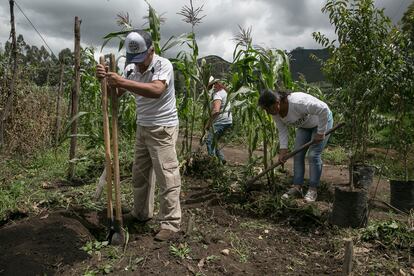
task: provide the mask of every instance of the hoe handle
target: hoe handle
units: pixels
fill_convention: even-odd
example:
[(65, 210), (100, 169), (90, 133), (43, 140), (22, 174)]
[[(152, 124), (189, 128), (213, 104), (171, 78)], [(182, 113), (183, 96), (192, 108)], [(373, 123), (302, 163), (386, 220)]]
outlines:
[[(276, 163), (272, 165), (256, 176), (251, 179), (247, 181), (246, 186), (250, 186), (253, 184), (264, 175), (266, 174), (273, 169), (285, 163), (288, 159), (292, 157), (298, 153), (306, 149), (317, 142), (313, 140), (303, 145), (297, 149), (289, 153), (285, 156), (284, 161), (279, 161)], [(326, 136), (330, 134), (345, 125), (343, 124), (345, 123), (339, 123), (339, 124), (328, 130), (325, 134)]]

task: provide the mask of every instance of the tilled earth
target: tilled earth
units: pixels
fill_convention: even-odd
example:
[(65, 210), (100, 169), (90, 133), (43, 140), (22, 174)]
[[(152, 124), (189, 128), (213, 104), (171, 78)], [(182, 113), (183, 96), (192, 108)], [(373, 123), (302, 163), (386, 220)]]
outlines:
[[(211, 192), (206, 181), (188, 178), (186, 182), (191, 184), (182, 195), (183, 221), (182, 230), (173, 241), (162, 243), (153, 240), (158, 224), (154, 221), (143, 227), (128, 225), (128, 242), (125, 247), (105, 246), (93, 249), (88, 255), (82, 248), (88, 241), (103, 240), (106, 232), (105, 211), (95, 212), (88, 210), (68, 210), (45, 213), (38, 217), (27, 218), (12, 222), (0, 229), (0, 242), (2, 250), (0, 257), (0, 275), (100, 275), (105, 274), (124, 275), (340, 275), (342, 270), (343, 250), (342, 232), (335, 230), (323, 223), (292, 224), (289, 218), (272, 219), (256, 218), (238, 211), (234, 211), (234, 206), (222, 201), (217, 194)], [(402, 268), (409, 271), (410, 265), (402, 252), (397, 258), (388, 252), (382, 251), (372, 244), (364, 244), (359, 242), (355, 246), (354, 272), (359, 275), (365, 275), (370, 272), (378, 274), (387, 274)], [(388, 260), (395, 257), (397, 262), (402, 262), (400, 266), (392, 267), (385, 267), (381, 260)], [(321, 210), (330, 204), (318, 203)], [(180, 255), (173, 252), (185, 252)]]
[[(326, 218), (331, 209), (333, 184), (346, 183), (347, 171), (342, 167), (326, 165), (321, 179), (328, 184), (329, 190), (320, 195), (320, 201), (315, 205), (321, 214), (317, 220), (295, 215), (289, 216), (256, 217), (240, 208), (243, 203), (236, 198), (230, 201), (215, 193), (210, 188), (211, 183), (201, 179), (187, 176), (183, 178), (184, 188), (181, 196), (183, 213), (182, 231), (170, 242), (164, 243), (154, 242), (153, 237), (157, 230), (157, 221), (152, 221), (146, 226), (127, 225), (127, 243), (125, 247), (107, 245), (103, 242), (107, 233), (106, 210), (96, 211), (72, 208), (63, 210), (49, 210), (36, 217), (25, 217), (18, 214), (0, 228), (0, 275), (101, 275), (105, 274), (120, 275), (341, 275), (344, 254), (344, 238), (358, 236), (351, 230), (340, 230), (333, 228), (326, 223)], [(354, 247), (354, 275), (405, 275), (414, 274), (414, 266), (412, 262), (412, 250), (406, 252), (387, 249), (377, 243), (363, 243), (356, 237)], [(237, 148), (226, 148), (225, 153), (230, 163), (234, 165), (245, 162), (246, 153)], [(373, 190), (378, 183), (378, 195), (385, 199), (389, 196), (388, 185), (384, 180), (375, 180)], [(371, 211), (371, 218), (390, 219), (390, 210), (376, 208)], [(89, 254), (82, 248), (89, 244)], [(302, 203), (297, 201), (299, 213)], [(287, 162), (287, 169), (291, 167), (291, 162)], [(132, 206), (124, 206), (126, 210)]]

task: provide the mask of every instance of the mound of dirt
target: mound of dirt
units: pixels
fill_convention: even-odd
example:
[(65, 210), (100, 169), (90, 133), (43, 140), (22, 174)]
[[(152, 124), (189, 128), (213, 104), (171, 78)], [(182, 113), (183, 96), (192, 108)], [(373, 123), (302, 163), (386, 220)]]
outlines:
[(8, 225), (0, 229), (0, 243), (1, 247), (0, 262), (0, 275), (50, 275), (55, 273), (61, 266), (68, 265), (87, 259), (90, 256), (80, 248), (87, 242), (93, 238), (89, 232), (79, 221), (72, 218), (65, 217), (64, 213), (59, 212), (22, 220), (17, 223)]

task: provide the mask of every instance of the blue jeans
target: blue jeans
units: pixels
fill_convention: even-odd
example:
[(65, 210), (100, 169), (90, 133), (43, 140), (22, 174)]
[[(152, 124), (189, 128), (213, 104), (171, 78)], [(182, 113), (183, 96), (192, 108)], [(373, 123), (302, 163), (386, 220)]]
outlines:
[[(322, 152), (328, 141), (329, 134), (324, 140), (317, 144), (311, 145), (308, 150), (304, 150), (298, 153), (294, 157), (294, 168), (293, 185), (303, 185), (304, 181), (305, 165), (305, 158), (306, 152), (308, 152), (309, 172), (309, 186), (316, 188), (319, 186), (322, 169), (322, 163), (321, 156)], [(295, 149), (310, 141), (317, 132), (317, 127), (308, 129), (302, 128), (296, 129)], [(333, 125), (333, 119), (331, 113), (329, 116), (327, 130), (331, 129)]]
[[(222, 137), (226, 130), (230, 128), (233, 124), (214, 124), (212, 128), (213, 131), (210, 131), (206, 140), (206, 144), (208, 153), (211, 156), (216, 156), (222, 161), (224, 161), (224, 155), (220, 149), (219, 150), (218, 143), (219, 139)], [(214, 130), (214, 135), (213, 133)], [(215, 137), (215, 142), (214, 140)]]

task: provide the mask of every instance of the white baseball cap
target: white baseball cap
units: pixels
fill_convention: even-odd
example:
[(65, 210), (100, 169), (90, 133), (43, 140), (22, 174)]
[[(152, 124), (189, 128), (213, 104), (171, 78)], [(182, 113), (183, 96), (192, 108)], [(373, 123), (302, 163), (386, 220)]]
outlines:
[(148, 51), (152, 45), (152, 41), (151, 36), (146, 32), (141, 30), (137, 30), (129, 33), (125, 39), (126, 55), (126, 64), (133, 63), (140, 63), (144, 61), (148, 53)]

